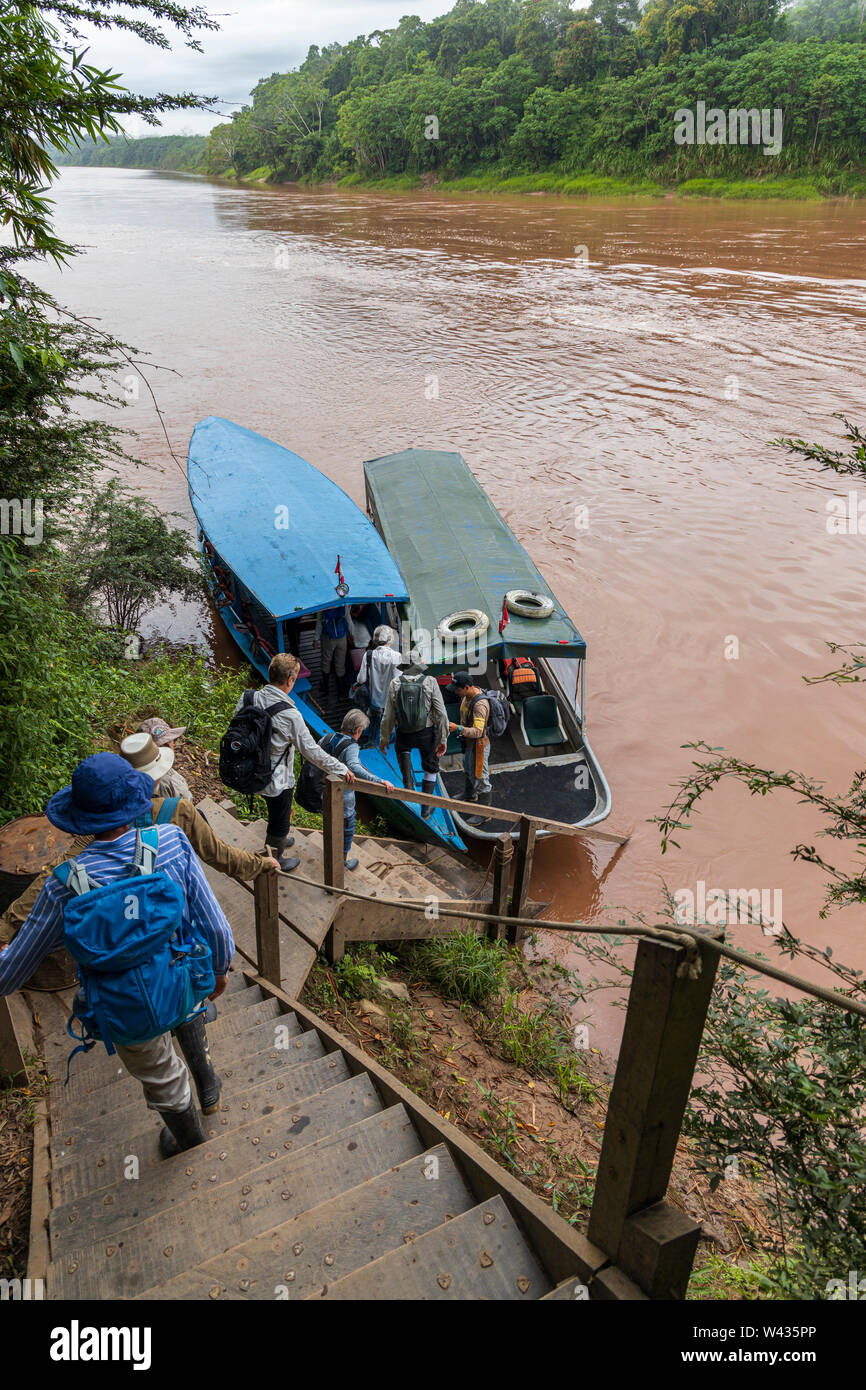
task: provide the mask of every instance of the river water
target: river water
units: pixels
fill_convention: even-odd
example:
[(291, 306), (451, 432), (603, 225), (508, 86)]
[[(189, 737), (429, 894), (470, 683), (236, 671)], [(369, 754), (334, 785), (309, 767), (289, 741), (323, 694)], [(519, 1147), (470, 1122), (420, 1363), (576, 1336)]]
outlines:
[[(152, 465), (134, 481), (165, 508), (191, 517), (182, 468), (189, 431), (202, 416), (219, 413), (286, 444), (326, 472), (363, 506), (362, 460), (414, 445), (459, 449), (588, 640), (589, 735), (613, 790), (612, 827), (634, 826), (631, 843), (613, 860), (608, 846), (548, 841), (538, 849), (533, 889), (559, 915), (616, 920), (617, 910), (657, 912), (662, 887), (780, 890), (790, 928), (866, 969), (862, 914), (847, 909), (820, 922), (821, 874), (789, 856), (796, 842), (814, 843), (821, 823), (782, 792), (771, 803), (723, 785), (664, 858), (650, 818), (664, 809), (693, 755), (681, 745), (702, 738), (763, 766), (803, 770), (840, 792), (865, 760), (866, 700), (859, 688), (804, 684), (834, 664), (823, 642), (865, 639), (866, 534), (828, 532), (827, 503), (857, 487), (770, 445), (781, 434), (838, 443), (842, 431), (834, 410), (866, 424), (866, 259), (863, 205), (646, 201), (595, 202), (231, 187), (192, 176), (67, 168), (56, 185), (58, 230), (85, 251), (62, 275), (46, 268), (40, 277), (65, 303), (150, 355), (160, 369), (150, 372), (173, 456), (149, 394), (141, 389), (124, 414), (135, 452)], [(226, 650), (207, 615), (186, 611), (170, 624), (176, 639), (198, 635)], [(766, 947), (758, 926), (740, 925), (732, 936), (748, 950)], [(567, 941), (551, 945), (567, 961)]]

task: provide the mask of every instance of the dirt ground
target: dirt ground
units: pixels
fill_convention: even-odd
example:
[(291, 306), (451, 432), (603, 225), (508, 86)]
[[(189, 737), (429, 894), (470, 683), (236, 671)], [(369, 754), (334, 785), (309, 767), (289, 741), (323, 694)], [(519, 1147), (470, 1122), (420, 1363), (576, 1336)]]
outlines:
[(0, 1278), (25, 1278), (29, 1236), (33, 1107), (40, 1090), (39, 1083), (34, 1085), (0, 1092)]

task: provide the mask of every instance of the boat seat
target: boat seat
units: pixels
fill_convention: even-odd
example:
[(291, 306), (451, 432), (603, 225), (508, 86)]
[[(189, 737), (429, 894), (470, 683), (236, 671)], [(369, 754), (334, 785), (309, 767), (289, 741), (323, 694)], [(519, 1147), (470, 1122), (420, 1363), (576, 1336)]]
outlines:
[(529, 696), (520, 703), (520, 723), (523, 739), (531, 747), (554, 746), (568, 742), (562, 726), (556, 701), (551, 694)]

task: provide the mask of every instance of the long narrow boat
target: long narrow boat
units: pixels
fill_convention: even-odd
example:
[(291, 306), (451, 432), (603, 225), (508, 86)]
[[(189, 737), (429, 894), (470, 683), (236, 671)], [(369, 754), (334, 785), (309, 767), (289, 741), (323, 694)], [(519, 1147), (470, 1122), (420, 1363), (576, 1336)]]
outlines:
[[(399, 602), (404, 650), (412, 650), (441, 681), (451, 719), (457, 722), (457, 706), (448, 693), (447, 677), (459, 668), (474, 672), (474, 683), (484, 688), (504, 689), (502, 663), (510, 657), (529, 657), (535, 663), (541, 688), (524, 700), (512, 699), (506, 734), (491, 740), (490, 765), (493, 805), (589, 827), (605, 818), (612, 807), (609, 787), (586, 735), (586, 643), (459, 453), (411, 449), (365, 462), (367, 510), (398, 567), (409, 598)], [(445, 795), (460, 799), (464, 783), (459, 742), (453, 734), (439, 768)], [(488, 818), (475, 825), (453, 814), (462, 835), (487, 839), (503, 833), (503, 823)]]
[[(344, 692), (322, 694), (319, 684), (321, 654), (315, 642), (315, 615), (350, 604), (372, 605), (381, 621), (400, 629), (397, 606), (409, 600), (400, 572), (371, 522), (346, 494), (316, 468), (291, 451), (239, 425), (211, 416), (196, 424), (187, 453), (190, 500), (198, 523), (199, 544), (210, 589), (221, 619), (242, 653), (265, 679), (272, 654), (290, 647), (288, 623), (296, 623), (302, 671), (291, 696), (315, 737), (338, 729), (349, 704)], [(426, 822), (415, 805), (382, 798), (375, 803), (402, 833), (461, 849), (465, 847), (451, 816), (439, 807)], [(372, 774), (401, 784), (394, 746), (385, 757), (375, 748), (361, 750), (361, 761)], [(418, 786), (422, 775), (417, 753), (413, 753)]]

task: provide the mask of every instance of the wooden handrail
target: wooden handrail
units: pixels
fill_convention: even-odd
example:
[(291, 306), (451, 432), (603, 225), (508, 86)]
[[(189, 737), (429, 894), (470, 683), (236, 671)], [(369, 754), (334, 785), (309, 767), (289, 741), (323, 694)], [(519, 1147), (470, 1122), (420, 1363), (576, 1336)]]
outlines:
[[(484, 816), (517, 824), (527, 819), (536, 829), (543, 829), (558, 834), (594, 838), (621, 845), (630, 840), (630, 834), (622, 834), (592, 826), (583, 827), (561, 822), (553, 819), (509, 810), (499, 807), (483, 805)], [(411, 790), (397, 785), (390, 793), (379, 784), (356, 778), (352, 789), (368, 795), (388, 799), (411, 802), (423, 805), (440, 806), (449, 811), (475, 816), (480, 812), (478, 804)]]

